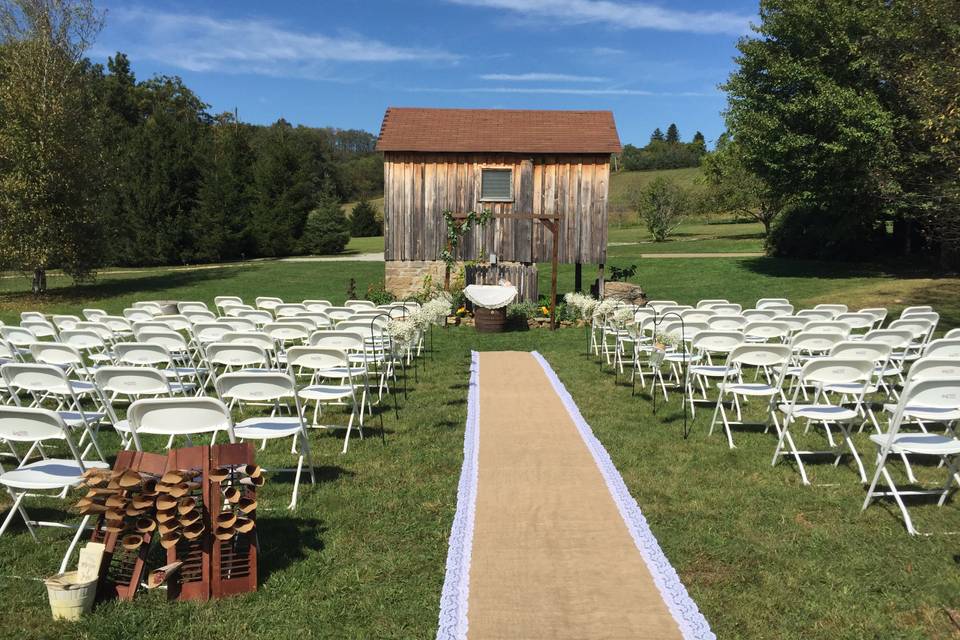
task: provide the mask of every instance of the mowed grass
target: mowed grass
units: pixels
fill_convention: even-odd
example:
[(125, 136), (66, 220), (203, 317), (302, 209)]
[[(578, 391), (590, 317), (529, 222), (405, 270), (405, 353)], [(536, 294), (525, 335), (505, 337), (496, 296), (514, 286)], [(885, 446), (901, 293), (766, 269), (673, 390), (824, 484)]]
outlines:
[[(108, 603), (76, 625), (50, 622), (41, 578), (55, 571), (68, 540), (63, 530), (42, 529), (38, 546), (17, 521), (0, 540), (0, 612), (8, 622), (0, 628), (3, 637), (159, 638), (186, 637), (424, 638), (433, 637), (460, 467), (470, 349), (541, 351), (552, 364), (621, 472), (669, 558), (720, 638), (951, 638), (957, 634), (947, 612), (960, 608), (960, 577), (956, 568), (956, 537), (941, 535), (913, 539), (907, 535), (894, 508), (881, 504), (859, 513), (864, 492), (851, 465), (811, 464), (809, 471), (817, 486), (803, 487), (792, 464), (770, 465), (775, 440), (760, 429), (747, 427), (736, 431), (737, 450), (728, 449), (721, 434), (706, 435), (709, 408), (698, 409), (689, 440), (682, 439), (682, 409), (676, 394), (654, 414), (648, 393), (634, 394), (586, 353), (583, 329), (537, 330), (483, 336), (466, 327), (434, 332), (434, 350), (407, 379), (410, 397), (400, 399), (400, 418), (384, 410), (385, 444), (380, 440), (379, 415), (372, 418), (365, 441), (354, 440), (347, 455), (340, 455), (341, 433), (313, 432), (311, 438), (319, 484), (304, 487), (297, 511), (285, 511), (291, 488), (289, 476), (275, 476), (262, 493), (259, 532), (262, 548), (259, 592), (208, 604), (168, 604), (162, 593), (141, 594), (133, 603)], [(943, 314), (942, 329), (960, 325), (960, 279), (867, 266), (755, 258), (642, 261), (636, 279), (652, 296), (692, 303), (701, 298), (723, 297), (747, 305), (764, 296), (785, 296), (802, 305), (843, 300), (854, 306), (932, 304)], [(341, 303), (353, 278), (359, 294), (384, 275), (382, 263), (287, 263), (274, 261), (196, 270), (121, 270), (103, 274), (98, 284), (69, 288), (65, 279), (51, 279), (52, 291), (41, 301), (26, 293), (26, 279), (0, 280), (0, 319), (14, 323), (20, 310), (77, 313), (87, 305), (117, 312), (139, 299), (199, 299), (212, 303), (213, 295), (277, 295), (285, 299), (328, 298)], [(912, 508), (919, 528), (933, 532), (960, 530), (960, 514), (953, 500), (944, 509), (922, 504)], [(32, 515), (57, 521), (67, 517), (59, 500), (29, 500)], [(266, 466), (290, 466), (289, 446), (275, 443), (256, 455)], [(920, 465), (921, 480), (940, 482), (943, 470)], [(573, 267), (560, 271), (560, 292), (572, 289)], [(549, 287), (549, 265), (541, 265), (541, 292)], [(865, 435), (856, 436), (867, 461), (872, 451)], [(812, 432), (803, 443), (823, 447), (822, 437)], [(113, 452), (118, 442), (105, 430), (103, 442)], [(759, 407), (753, 406), (747, 416), (759, 418)], [(610, 263), (626, 265), (630, 256)]]

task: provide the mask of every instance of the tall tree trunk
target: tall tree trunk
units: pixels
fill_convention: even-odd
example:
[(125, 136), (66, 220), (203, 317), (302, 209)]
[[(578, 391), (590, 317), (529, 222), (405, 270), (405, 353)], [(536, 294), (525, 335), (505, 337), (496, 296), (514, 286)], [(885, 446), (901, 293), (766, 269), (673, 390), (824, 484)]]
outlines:
[(39, 295), (45, 293), (47, 289), (46, 271), (42, 268), (35, 268), (32, 283), (32, 290), (34, 295)]

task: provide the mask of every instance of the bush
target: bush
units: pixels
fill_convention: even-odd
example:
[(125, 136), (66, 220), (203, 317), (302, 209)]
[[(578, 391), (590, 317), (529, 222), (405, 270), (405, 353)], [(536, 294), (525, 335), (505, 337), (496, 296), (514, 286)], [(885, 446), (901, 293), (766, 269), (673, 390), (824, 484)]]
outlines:
[(646, 226), (656, 242), (662, 242), (679, 226), (687, 212), (691, 199), (689, 194), (672, 180), (664, 177), (658, 177), (650, 183), (637, 195), (637, 209)]
[(390, 291), (386, 290), (384, 283), (382, 282), (371, 283), (368, 287), (366, 293), (366, 299), (378, 305), (388, 304), (395, 301), (396, 297)]
[(348, 221), (341, 208), (340, 204), (335, 198), (325, 197), (317, 208), (309, 213), (301, 239), (301, 248), (304, 253), (313, 254), (332, 254), (342, 252), (349, 241), (350, 237)]
[(382, 235), (382, 225), (377, 221), (375, 209), (365, 198), (355, 205), (350, 218), (350, 232), (352, 237), (372, 237)]

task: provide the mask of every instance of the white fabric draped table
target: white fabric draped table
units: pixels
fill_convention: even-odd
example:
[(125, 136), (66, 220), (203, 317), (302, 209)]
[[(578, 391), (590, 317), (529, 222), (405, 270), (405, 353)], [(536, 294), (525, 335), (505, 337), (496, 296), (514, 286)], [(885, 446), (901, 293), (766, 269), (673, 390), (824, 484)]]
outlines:
[(467, 286), (464, 290), (464, 294), (468, 300), (478, 307), (489, 309), (499, 309), (505, 307), (514, 301), (518, 292), (516, 287), (512, 286), (488, 285), (479, 285), (473, 284)]

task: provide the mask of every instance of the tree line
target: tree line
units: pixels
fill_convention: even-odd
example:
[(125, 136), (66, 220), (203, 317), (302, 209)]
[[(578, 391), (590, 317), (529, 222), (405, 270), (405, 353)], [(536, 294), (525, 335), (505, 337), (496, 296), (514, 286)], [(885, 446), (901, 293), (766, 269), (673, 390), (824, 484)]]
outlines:
[(659, 127), (654, 130), (647, 145), (640, 147), (630, 144), (625, 144), (619, 157), (619, 168), (628, 171), (656, 170), (694, 167), (699, 166), (701, 159), (707, 152), (705, 138), (701, 132), (697, 131), (690, 142), (683, 142), (676, 124), (670, 123), (665, 134)]
[[(34, 290), (45, 289), (45, 272), (56, 267), (81, 280), (103, 265), (161, 265), (205, 262), (342, 250), (350, 236), (350, 224), (339, 203), (383, 192), (382, 158), (375, 152), (376, 136), (364, 131), (294, 126), (282, 119), (266, 127), (242, 122), (234, 113), (215, 114), (180, 78), (167, 75), (137, 80), (126, 55), (118, 53), (104, 65), (92, 63), (84, 54), (104, 22), (90, 0), (4, 0), (0, 5), (0, 267), (34, 273)], [(380, 233), (370, 207), (362, 205), (353, 231), (373, 235)]]

